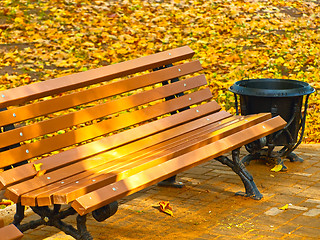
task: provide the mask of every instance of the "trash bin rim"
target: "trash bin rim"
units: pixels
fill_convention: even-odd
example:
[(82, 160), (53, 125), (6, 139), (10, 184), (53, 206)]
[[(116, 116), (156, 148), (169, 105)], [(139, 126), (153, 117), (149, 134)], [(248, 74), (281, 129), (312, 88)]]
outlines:
[[(306, 82), (298, 81), (299, 80), (283, 79), (260, 78), (262, 79), (247, 79), (238, 81), (233, 84), (228, 90), (234, 93), (241, 95), (255, 96), (264, 97), (294, 97), (299, 96), (308, 95), (314, 92), (316, 90)], [(274, 83), (288, 84), (292, 86), (296, 85), (297, 87), (293, 88), (281, 89), (273, 89), (263, 88), (247, 87), (248, 83), (250, 85), (257, 83), (261, 84), (263, 82), (266, 84), (276, 84)]]

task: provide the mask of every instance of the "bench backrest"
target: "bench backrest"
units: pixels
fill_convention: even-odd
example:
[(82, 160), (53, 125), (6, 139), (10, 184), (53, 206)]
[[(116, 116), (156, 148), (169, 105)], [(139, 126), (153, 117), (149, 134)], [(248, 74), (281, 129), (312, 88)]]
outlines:
[[(169, 121), (159, 121), (170, 114), (184, 110), (191, 106), (210, 100), (212, 95), (208, 87), (204, 87), (207, 83), (204, 75), (200, 75), (185, 77), (202, 69), (199, 61), (178, 62), (191, 58), (194, 53), (189, 47), (185, 46), (132, 60), (45, 81), (0, 92), (0, 124), (1, 128), (0, 139), (0, 160), (0, 168), (27, 161), (32, 162), (40, 158), (51, 158), (52, 167), (46, 166), (49, 171), (68, 163), (82, 159), (149, 135), (194, 119), (220, 110), (219, 105), (213, 101), (195, 112), (186, 111), (185, 117), (181, 116)], [(142, 131), (134, 131), (134, 127), (155, 120), (159, 122), (152, 127), (147, 127)], [(98, 141), (104, 137), (116, 134), (116, 139), (109, 138), (108, 144)], [(63, 163), (60, 157), (69, 156), (68, 162)], [(81, 146), (72, 152), (70, 149), (75, 146)], [(125, 129), (128, 134), (117, 134)], [(176, 78), (182, 78), (178, 82)]]

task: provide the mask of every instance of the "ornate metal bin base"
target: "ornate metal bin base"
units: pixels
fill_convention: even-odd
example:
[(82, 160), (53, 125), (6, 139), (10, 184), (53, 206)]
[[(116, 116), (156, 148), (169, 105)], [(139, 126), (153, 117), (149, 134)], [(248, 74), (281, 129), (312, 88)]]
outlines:
[[(271, 112), (273, 117), (279, 115), (287, 121), (287, 125), (281, 130), (264, 138), (258, 140), (247, 145), (246, 148), (249, 153), (242, 161), (247, 164), (254, 159), (265, 159), (283, 165), (283, 170), (287, 170), (283, 163), (283, 159), (287, 158), (291, 161), (304, 161), (293, 152), (302, 141), (305, 127), (305, 123), (307, 112), (309, 95), (315, 91), (308, 83), (295, 80), (279, 79), (249, 79), (238, 81), (228, 89), (235, 94), (235, 105), (237, 113), (239, 115), (238, 104), (238, 94), (240, 99), (240, 109), (242, 115), (246, 115), (264, 112)], [(281, 150), (275, 151), (276, 146), (282, 146)]]

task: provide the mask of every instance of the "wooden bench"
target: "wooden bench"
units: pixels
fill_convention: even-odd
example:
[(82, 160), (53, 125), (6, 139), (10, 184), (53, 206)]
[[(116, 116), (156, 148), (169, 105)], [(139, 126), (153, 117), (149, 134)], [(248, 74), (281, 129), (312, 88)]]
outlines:
[[(175, 181), (175, 174), (214, 158), (230, 167), (239, 175), (245, 186), (245, 195), (258, 199), (262, 197), (251, 176), (240, 161), (239, 154), (240, 147), (280, 129), (287, 123), (279, 117), (272, 118), (269, 113), (246, 116), (233, 116), (224, 110), (214, 101), (206, 80), (203, 74), (193, 75), (203, 68), (198, 60), (189, 60), (195, 53), (187, 46), (182, 47), (87, 71), (15, 88), (0, 92), (0, 126), (3, 126), (0, 135), (1, 160), (0, 167), (7, 169), (0, 174), (0, 186), (6, 189), (5, 197), (17, 203), (17, 210), (13, 223), (23, 232), (43, 224), (56, 227), (77, 239), (92, 239), (86, 228), (86, 214), (91, 213), (96, 220), (102, 221), (117, 211), (117, 200), (156, 183), (166, 186), (180, 186)], [(24, 214), (24, 206), (29, 206), (42, 218), (29, 223), (21, 224)], [(66, 217), (77, 213), (77, 229), (61, 221)], [(232, 150), (232, 159), (222, 156)], [(67, 209), (60, 209), (63, 204), (71, 204)]]

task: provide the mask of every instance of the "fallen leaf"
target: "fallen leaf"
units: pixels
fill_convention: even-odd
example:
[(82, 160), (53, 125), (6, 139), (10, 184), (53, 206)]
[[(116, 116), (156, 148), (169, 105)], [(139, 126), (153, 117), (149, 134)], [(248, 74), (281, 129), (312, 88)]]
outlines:
[(287, 210), (289, 206), (289, 204), (287, 204), (279, 208), (281, 210)]
[(278, 172), (282, 170), (283, 166), (281, 165), (276, 165), (275, 167), (271, 169), (271, 171), (276, 172)]
[(166, 213), (170, 215), (170, 216), (174, 216), (173, 215), (172, 209), (173, 210), (169, 203), (170, 202), (164, 201), (160, 202), (159, 201), (160, 209), (161, 211)]
[(36, 177), (38, 177), (44, 175), (46, 172), (46, 170), (41, 170), (43, 171), (38, 171), (36, 175)]
[(37, 164), (33, 164), (34, 167), (37, 172), (36, 176), (34, 177), (38, 177), (44, 175), (46, 172), (46, 170), (41, 170), (41, 168), (43, 164), (44, 163), (41, 163)]
[(14, 202), (10, 200), (5, 199), (1, 199), (3, 200), (0, 202), (0, 206), (1, 205), (9, 206), (14, 204)]
[(42, 167), (43, 163), (38, 163), (40, 164), (33, 164), (34, 167), (37, 172), (41, 170), (41, 165)]
[(0, 24), (0, 29), (4, 30), (10, 27), (10, 25), (8, 24)]

